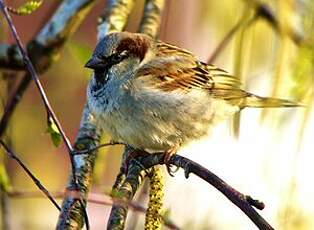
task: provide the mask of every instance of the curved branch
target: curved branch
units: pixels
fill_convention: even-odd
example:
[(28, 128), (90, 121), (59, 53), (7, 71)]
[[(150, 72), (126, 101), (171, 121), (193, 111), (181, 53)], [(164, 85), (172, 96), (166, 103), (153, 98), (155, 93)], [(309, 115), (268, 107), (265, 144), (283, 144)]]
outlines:
[[(177, 155), (173, 155), (171, 158), (169, 163), (181, 168), (184, 169), (186, 178), (188, 178), (190, 173), (192, 173), (201, 178), (216, 188), (247, 215), (258, 228), (268, 230), (272, 230), (273, 228), (266, 220), (261, 217), (253, 207), (260, 209), (264, 209), (264, 204), (261, 202), (253, 199), (249, 196), (244, 195), (233, 188), (217, 176), (207, 169), (195, 162), (184, 157)], [(133, 170), (129, 172), (127, 177), (136, 178), (140, 176), (143, 171), (148, 169), (156, 165), (160, 164), (164, 164), (164, 153), (156, 153), (150, 154), (144, 157), (137, 157), (130, 166)], [(120, 213), (120, 222), (124, 222), (127, 213), (125, 207), (121, 206), (122, 207), (117, 207), (116, 213)], [(130, 184), (128, 184), (128, 194), (134, 194), (135, 191), (130, 189), (137, 189), (137, 180), (130, 180)], [(118, 194), (121, 193), (119, 189)]]

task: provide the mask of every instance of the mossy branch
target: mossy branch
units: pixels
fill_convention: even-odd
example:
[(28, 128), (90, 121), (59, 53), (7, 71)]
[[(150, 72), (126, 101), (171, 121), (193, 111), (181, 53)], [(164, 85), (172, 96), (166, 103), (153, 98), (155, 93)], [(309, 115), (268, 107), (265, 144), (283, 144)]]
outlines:
[(142, 33), (146, 34), (153, 38), (157, 36), (161, 20), (162, 12), (164, 5), (164, 0), (146, 0), (143, 17), (142, 18), (140, 25), (139, 32)]
[[(124, 199), (128, 200), (132, 200), (134, 196), (142, 182), (144, 175), (140, 175), (133, 177), (132, 170), (140, 170), (135, 162), (131, 161), (128, 168), (128, 173), (126, 176), (124, 167), (127, 157), (128, 159), (128, 154), (134, 150), (134, 149), (128, 145), (123, 155), (124, 156), (121, 164), (121, 168), (115, 183), (113, 187), (113, 194), (117, 194)], [(145, 4), (143, 16), (140, 27), (139, 32), (147, 34), (152, 37), (156, 37), (161, 19), (162, 10), (164, 5), (164, 0), (147, 0)], [(125, 225), (125, 220), (129, 206), (125, 205), (118, 204), (113, 206), (111, 212), (107, 228), (110, 229), (123, 229)], [(147, 219), (147, 226), (156, 224), (160, 227), (160, 218), (157, 218), (157, 222), (151, 221), (155, 217), (154, 213), (161, 213), (162, 199), (159, 199), (157, 205), (153, 206), (149, 206), (145, 217), (152, 217)], [(151, 176), (153, 178), (157, 176), (162, 177), (159, 170), (153, 170)], [(150, 198), (156, 196), (154, 189), (150, 189)], [(156, 200), (150, 199), (150, 204)], [(115, 28), (111, 26), (111, 30), (115, 31)], [(100, 26), (97, 28), (105, 28), (104, 26)], [(116, 5), (110, 4), (111, 7)]]
[[(91, 184), (91, 180), (93, 172), (94, 163), (96, 158), (97, 150), (96, 150), (86, 154), (73, 155), (73, 160), (75, 163), (75, 175), (77, 182), (77, 186), (73, 178), (73, 174), (70, 175), (69, 180), (67, 187), (67, 192), (64, 198), (57, 226), (57, 229), (82, 229), (84, 222), (80, 199), (83, 199), (85, 206), (87, 197)], [(88, 149), (92, 149), (96, 147), (99, 143), (101, 130), (96, 126), (94, 117), (90, 114), (87, 105), (84, 108), (79, 131), (75, 141), (74, 148), (77, 150)]]
[[(131, 201), (146, 175), (145, 171), (135, 163), (130, 163), (128, 167), (128, 171), (126, 176), (125, 174), (125, 170), (122, 166), (121, 172), (118, 176), (115, 184), (112, 190), (112, 197), (120, 199), (125, 201), (126, 203), (123, 204), (119, 203), (114, 203), (113, 207), (112, 207), (107, 227), (107, 229), (124, 229), (125, 225), (125, 222), (128, 210), (128, 206), (127, 203)], [(130, 153), (134, 150), (131, 147), (127, 146), (124, 155), (124, 159), (126, 159), (129, 153)], [(122, 175), (124, 175), (121, 179)]]
[[(80, 204), (76, 198), (79, 194), (86, 202), (86, 200), (91, 184), (92, 175), (97, 153), (97, 149), (102, 131), (99, 127), (96, 126), (96, 122), (87, 105), (85, 105), (82, 115), (80, 127), (76, 140), (75, 145), (76, 150), (95, 149), (87, 154), (77, 154), (74, 156), (74, 160), (78, 166), (76, 169), (76, 177), (77, 177), (80, 190), (80, 194), (68, 192), (63, 201), (62, 208), (57, 225), (57, 229), (81, 229), (84, 223), (82, 211), (80, 208)], [(127, 21), (129, 13), (130, 13), (132, 4), (128, 4), (129, 7), (125, 8), (126, 0), (118, 0), (114, 1), (112, 0), (107, 2), (109, 4), (106, 9), (106, 18), (101, 18), (99, 21), (100, 23), (98, 27), (98, 39), (100, 39), (114, 28), (121, 30), (123, 29)], [(73, 175), (70, 175), (67, 190), (70, 191), (74, 191)], [(119, 16), (124, 15), (123, 18)], [(121, 9), (124, 12), (120, 12)], [(117, 17), (120, 19), (117, 21)]]
[(132, 9), (134, 4), (134, 0), (108, 0), (107, 2), (107, 6), (104, 11), (102, 15), (99, 17), (98, 22), (98, 41), (106, 35), (107, 33), (116, 32), (122, 31), (125, 27), (130, 13)]

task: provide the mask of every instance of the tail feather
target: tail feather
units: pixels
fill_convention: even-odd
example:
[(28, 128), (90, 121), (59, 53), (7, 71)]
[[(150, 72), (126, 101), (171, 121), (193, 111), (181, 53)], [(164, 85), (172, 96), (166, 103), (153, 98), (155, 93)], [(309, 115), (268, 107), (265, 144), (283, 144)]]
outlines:
[(248, 107), (263, 108), (285, 107), (296, 107), (303, 106), (303, 105), (298, 103), (283, 99), (268, 97), (263, 97), (252, 94), (249, 94), (241, 101), (240, 106), (242, 108)]

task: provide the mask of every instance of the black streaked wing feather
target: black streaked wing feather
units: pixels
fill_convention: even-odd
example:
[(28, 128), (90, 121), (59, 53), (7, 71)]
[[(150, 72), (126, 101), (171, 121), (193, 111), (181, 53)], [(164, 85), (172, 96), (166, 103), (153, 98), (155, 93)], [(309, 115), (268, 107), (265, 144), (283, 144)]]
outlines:
[(215, 66), (206, 64), (199, 61), (197, 59), (193, 54), (186, 50), (158, 41), (156, 47), (157, 51), (156, 57), (141, 67), (138, 71), (135, 77), (139, 78), (152, 88), (156, 88), (165, 91), (180, 91), (185, 93), (190, 91), (192, 89), (201, 89), (208, 90), (211, 95), (215, 97), (230, 101), (231, 104), (236, 104), (249, 94), (241, 89), (241, 84), (239, 79), (229, 74), (225, 71)]

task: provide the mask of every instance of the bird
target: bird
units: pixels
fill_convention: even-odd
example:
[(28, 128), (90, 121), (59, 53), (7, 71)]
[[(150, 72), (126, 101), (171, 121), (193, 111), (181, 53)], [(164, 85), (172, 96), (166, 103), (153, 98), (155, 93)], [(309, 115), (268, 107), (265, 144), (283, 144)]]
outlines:
[(192, 141), (207, 136), (216, 124), (247, 107), (261, 108), (266, 107), (293, 107), (299, 105), (289, 100), (259, 96), (244, 90), (239, 79), (220, 68), (200, 61), (192, 52), (150, 37), (144, 34), (127, 32), (115, 32), (107, 35), (98, 42), (92, 56), (84, 66), (93, 70), (92, 77), (87, 86), (87, 106), (96, 119), (98, 125), (111, 136), (113, 141), (121, 141), (137, 149), (150, 153), (159, 152), (165, 152), (164, 159), (167, 163), (172, 155), (176, 153), (179, 149)]

